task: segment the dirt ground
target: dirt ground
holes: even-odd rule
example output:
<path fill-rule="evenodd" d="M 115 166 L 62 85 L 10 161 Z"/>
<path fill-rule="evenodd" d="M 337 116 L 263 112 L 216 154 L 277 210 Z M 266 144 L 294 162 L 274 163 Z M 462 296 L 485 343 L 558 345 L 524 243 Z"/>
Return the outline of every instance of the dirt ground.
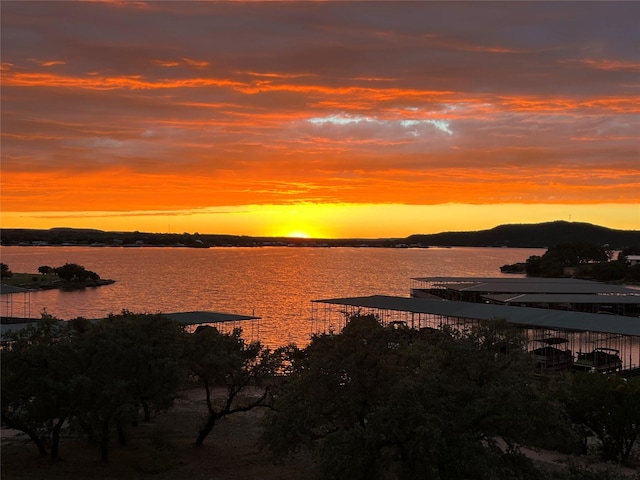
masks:
<path fill-rule="evenodd" d="M 259 450 L 258 441 L 261 429 L 259 420 L 264 414 L 260 409 L 232 415 L 222 419 L 214 428 L 201 447 L 194 447 L 199 425 L 206 411 L 203 389 L 191 389 L 181 394 L 170 411 L 132 429 L 129 445 L 123 448 L 113 441 L 110 452 L 110 461 L 106 463 L 100 461 L 100 451 L 98 445 L 91 445 L 83 438 L 62 438 L 60 445 L 60 461 L 53 462 L 47 458 L 40 458 L 35 447 L 26 436 L 7 430 L 2 431 L 1 480 L 82 479 L 87 478 L 104 480 L 113 479 L 192 480 L 304 480 L 313 475 L 313 464 L 308 459 L 298 458 L 281 465 L 275 465 L 270 462 L 267 452 Z"/>
<path fill-rule="evenodd" d="M 315 466 L 310 458 L 301 456 L 278 466 L 271 463 L 267 452 L 259 448 L 259 438 L 264 411 L 260 409 L 232 415 L 222 419 L 214 428 L 201 447 L 194 446 L 199 426 L 206 411 L 204 390 L 194 388 L 182 392 L 170 411 L 132 429 L 129 445 L 123 448 L 113 440 L 108 464 L 101 461 L 99 447 L 88 443 L 82 436 L 67 436 L 60 441 L 60 461 L 53 462 L 47 458 L 40 458 L 35 447 L 23 433 L 2 429 L 0 479 L 5 480 L 61 480 L 89 478 L 99 480 L 123 479 L 142 480 L 304 480 L 317 477 Z M 566 456 L 550 452 L 525 449 L 522 451 L 535 461 L 547 467 L 557 468 L 567 460 Z M 620 472 L 631 475 L 640 471 L 635 469 L 619 467 Z"/>

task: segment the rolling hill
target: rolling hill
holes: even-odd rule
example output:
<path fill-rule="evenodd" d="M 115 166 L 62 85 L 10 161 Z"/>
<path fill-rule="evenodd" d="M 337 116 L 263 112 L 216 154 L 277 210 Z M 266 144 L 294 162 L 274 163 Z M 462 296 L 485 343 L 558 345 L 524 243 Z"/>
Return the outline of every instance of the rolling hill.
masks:
<path fill-rule="evenodd" d="M 560 221 L 533 224 L 510 224 L 497 226 L 491 229 L 471 232 L 447 232 L 423 235 L 417 234 L 408 237 L 404 240 L 410 244 L 417 243 L 425 245 L 476 246 L 536 247 L 541 248 L 563 243 L 578 242 L 586 242 L 601 245 L 607 244 L 612 248 L 617 249 L 632 246 L 640 245 L 640 231 L 618 230 L 608 228 L 587 223 Z"/>

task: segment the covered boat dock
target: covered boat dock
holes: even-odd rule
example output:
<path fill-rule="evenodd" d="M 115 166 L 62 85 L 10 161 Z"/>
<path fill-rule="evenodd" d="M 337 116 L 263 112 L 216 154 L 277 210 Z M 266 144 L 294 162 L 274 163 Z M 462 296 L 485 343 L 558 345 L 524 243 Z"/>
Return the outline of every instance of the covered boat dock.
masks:
<path fill-rule="evenodd" d="M 543 308 L 572 311 L 640 317 L 640 295 L 630 294 L 526 294 L 500 294 L 498 295 L 483 295 L 482 299 L 486 302 L 501 305 L 524 306 L 536 308 Z"/>
<path fill-rule="evenodd" d="M 189 311 L 191 312 L 160 313 L 160 315 L 171 319 L 185 326 L 187 331 L 192 332 L 201 326 L 214 326 L 222 333 L 229 333 L 236 328 L 242 328 L 243 332 L 243 337 L 250 342 L 259 340 L 260 336 L 260 325 L 259 321 L 261 317 L 223 312 L 205 311 Z M 11 332 L 16 332 L 34 324 L 38 319 L 27 319 L 19 323 L 2 323 L 0 326 L 0 345 L 4 345 L 8 340 L 7 335 Z M 91 321 L 100 321 L 106 319 L 95 319 Z"/>
<path fill-rule="evenodd" d="M 10 323 L 8 322 L 20 323 L 31 317 L 30 294 L 31 290 L 24 288 L 15 286 L 0 284 L 0 317 L 3 323 Z"/>
<path fill-rule="evenodd" d="M 501 305 L 512 305 L 593 313 L 604 313 L 636 317 L 640 316 L 640 290 L 617 285 L 612 285 L 586 280 L 567 278 L 546 278 L 528 277 L 524 278 L 482 277 L 424 277 L 426 278 L 411 278 L 411 296 L 418 298 L 439 298 L 447 300 L 477 303 L 491 303 Z"/>
<path fill-rule="evenodd" d="M 162 315 L 186 326 L 189 331 L 193 331 L 201 326 L 214 326 L 222 333 L 229 333 L 236 328 L 242 328 L 244 338 L 250 341 L 256 341 L 260 339 L 260 322 L 261 317 L 222 312 L 204 311 L 191 311 L 189 312 L 181 312 L 162 314 Z"/>
<path fill-rule="evenodd" d="M 455 301 L 445 301 L 441 299 L 401 297 L 375 295 L 371 296 L 325 299 L 312 301 L 312 334 L 340 332 L 350 317 L 357 314 L 374 314 L 384 326 L 392 322 L 401 322 L 412 328 L 440 328 L 446 325 L 456 328 L 466 328 L 484 321 L 499 319 L 505 319 L 508 323 L 523 329 L 531 342 L 538 342 L 553 338 L 565 339 L 566 343 L 555 340 L 555 345 L 562 343 L 575 361 L 571 366 L 582 367 L 587 370 L 599 370 L 598 360 L 602 357 L 608 364 L 601 369 L 608 371 L 629 371 L 640 368 L 640 319 L 626 316 L 589 313 Z M 615 361 L 596 352 L 617 352 L 620 361 Z"/>

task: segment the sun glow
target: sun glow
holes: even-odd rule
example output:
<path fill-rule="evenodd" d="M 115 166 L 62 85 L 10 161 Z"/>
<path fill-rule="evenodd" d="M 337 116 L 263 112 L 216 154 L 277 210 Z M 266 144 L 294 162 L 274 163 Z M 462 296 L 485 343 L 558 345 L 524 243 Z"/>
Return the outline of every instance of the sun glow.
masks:
<path fill-rule="evenodd" d="M 286 236 L 286 237 L 295 238 L 311 238 L 311 236 L 307 233 L 303 231 L 298 230 L 290 232 Z"/>
<path fill-rule="evenodd" d="M 402 238 L 412 234 L 489 229 L 501 224 L 546 222 L 556 220 L 587 222 L 612 228 L 636 230 L 640 229 L 640 206 L 636 204 L 565 205 L 561 204 L 451 204 L 429 205 L 375 204 L 307 204 L 290 205 L 243 205 L 183 210 L 83 211 L 40 212 L 0 211 L 0 223 L 3 228 L 28 228 L 45 229 L 58 227 L 97 228 L 107 231 L 137 231 L 161 233 L 192 232 L 258 236 L 323 239 L 338 238 Z"/>

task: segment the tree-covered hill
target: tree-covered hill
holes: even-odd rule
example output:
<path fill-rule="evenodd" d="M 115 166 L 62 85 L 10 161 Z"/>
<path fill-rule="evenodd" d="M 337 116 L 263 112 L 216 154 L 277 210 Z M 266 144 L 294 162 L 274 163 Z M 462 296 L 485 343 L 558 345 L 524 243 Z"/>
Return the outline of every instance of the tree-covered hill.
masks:
<path fill-rule="evenodd" d="M 472 232 L 445 232 L 436 234 L 420 235 L 412 235 L 406 239 L 407 243 L 419 243 L 427 245 L 472 246 L 489 246 L 532 247 L 545 248 L 556 244 L 576 242 L 577 241 L 602 245 L 608 244 L 613 250 L 640 244 L 640 231 L 618 230 L 608 228 L 587 223 L 559 221 L 545 223 L 533 224 L 511 224 L 498 226 L 491 229 Z"/>

